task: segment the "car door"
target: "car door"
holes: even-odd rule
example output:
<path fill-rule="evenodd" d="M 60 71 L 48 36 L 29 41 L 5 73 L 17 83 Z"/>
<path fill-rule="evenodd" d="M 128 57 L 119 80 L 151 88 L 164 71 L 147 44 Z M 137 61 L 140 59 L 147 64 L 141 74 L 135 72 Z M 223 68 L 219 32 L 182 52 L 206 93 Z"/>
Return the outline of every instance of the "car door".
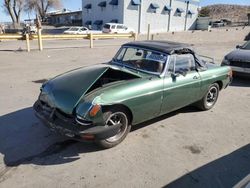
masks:
<path fill-rule="evenodd" d="M 77 34 L 81 34 L 82 30 L 82 28 L 78 28 L 78 30 L 74 33 Z"/>
<path fill-rule="evenodd" d="M 195 62 L 194 58 L 192 54 L 184 54 L 180 55 L 172 55 L 168 64 L 167 70 L 166 74 L 164 78 L 164 83 L 163 98 L 161 110 L 161 115 L 166 113 L 183 107 L 197 101 L 198 95 L 200 91 L 201 83 L 201 78 L 198 72 L 195 67 Z"/>
<path fill-rule="evenodd" d="M 123 26 L 121 25 L 117 25 L 117 33 L 123 33 Z"/>

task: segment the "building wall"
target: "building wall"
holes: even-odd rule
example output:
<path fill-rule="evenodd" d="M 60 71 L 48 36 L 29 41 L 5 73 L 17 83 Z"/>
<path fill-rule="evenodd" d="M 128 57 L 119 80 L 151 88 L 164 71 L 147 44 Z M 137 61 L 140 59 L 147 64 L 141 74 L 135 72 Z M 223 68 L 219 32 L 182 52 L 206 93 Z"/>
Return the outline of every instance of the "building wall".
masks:
<path fill-rule="evenodd" d="M 105 0 L 82 0 L 83 19 L 83 25 L 85 25 L 85 22 L 88 21 L 92 21 L 92 27 L 94 29 L 101 29 L 97 27 L 99 26 L 93 24 L 96 20 L 103 20 L 103 23 L 107 23 L 114 19 L 117 19 L 119 23 L 123 23 L 123 5 L 122 0 L 119 1 L 118 6 L 113 6 L 109 4 L 110 0 L 106 0 L 107 4 L 107 6 L 103 8 L 99 7 L 98 4 Z M 92 4 L 92 9 L 86 10 L 88 9 L 84 8 L 87 4 Z"/>
<path fill-rule="evenodd" d="M 119 0 L 119 5 L 115 8 L 108 4 L 111 0 L 107 0 L 107 7 L 102 10 L 98 5 L 99 1 L 100 2 L 104 0 L 83 0 L 83 23 L 89 20 L 93 22 L 96 20 L 103 20 L 104 23 L 110 22 L 113 19 L 118 19 L 119 23 L 123 23 L 126 25 L 135 29 L 135 31 L 142 33 L 146 33 L 148 28 L 148 24 L 151 24 L 151 33 L 160 32 L 164 32 L 168 31 L 169 18 L 170 16 L 170 31 L 183 31 L 185 27 L 185 21 L 186 19 L 186 29 L 195 29 L 195 24 L 198 14 L 197 7 L 198 9 L 198 4 L 189 3 L 189 10 L 195 13 L 186 17 L 186 13 L 187 5 L 184 0 L 172 0 L 172 10 L 169 14 L 167 11 L 164 11 L 164 6 L 169 6 L 171 0 L 141 0 L 142 3 L 141 6 L 135 6 L 131 4 L 131 0 Z M 150 7 L 150 3 L 157 3 L 159 6 L 155 13 Z M 88 12 L 84 7 L 87 3 L 92 3 L 92 9 Z M 181 8 L 185 11 L 179 17 L 176 12 L 177 8 Z M 94 29 L 98 29 L 95 26 Z M 198 0 L 192 0 L 195 1 L 200 1 Z M 141 14 L 141 19 L 139 18 Z"/>

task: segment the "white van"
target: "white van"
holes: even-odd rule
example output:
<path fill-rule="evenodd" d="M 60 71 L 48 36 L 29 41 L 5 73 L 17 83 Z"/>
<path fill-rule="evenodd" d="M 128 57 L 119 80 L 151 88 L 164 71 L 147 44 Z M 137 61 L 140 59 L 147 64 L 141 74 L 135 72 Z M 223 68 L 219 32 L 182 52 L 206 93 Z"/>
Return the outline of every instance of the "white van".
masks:
<path fill-rule="evenodd" d="M 123 33 L 135 33 L 135 30 L 132 28 L 130 28 L 122 24 L 116 23 L 107 23 L 105 24 L 104 25 L 102 31 L 104 33 L 112 33 L 116 34 Z"/>

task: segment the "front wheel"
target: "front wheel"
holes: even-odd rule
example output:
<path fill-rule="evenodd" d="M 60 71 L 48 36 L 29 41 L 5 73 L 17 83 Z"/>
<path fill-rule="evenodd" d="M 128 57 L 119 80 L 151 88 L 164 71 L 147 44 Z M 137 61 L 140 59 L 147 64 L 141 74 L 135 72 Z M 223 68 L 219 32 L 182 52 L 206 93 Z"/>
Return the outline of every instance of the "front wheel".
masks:
<path fill-rule="evenodd" d="M 218 99 L 219 93 L 219 85 L 216 83 L 215 83 L 211 85 L 203 98 L 197 103 L 197 107 L 200 109 L 205 111 L 208 110 L 212 109 L 216 103 Z"/>
<path fill-rule="evenodd" d="M 105 126 L 115 126 L 119 124 L 120 124 L 120 127 L 117 133 L 113 136 L 102 140 L 98 140 L 96 141 L 98 145 L 99 145 L 103 148 L 107 149 L 115 146 L 122 142 L 130 131 L 131 127 L 129 117 L 126 111 L 122 109 L 117 108 L 113 108 L 104 113 L 103 117 L 104 117 L 105 122 Z"/>

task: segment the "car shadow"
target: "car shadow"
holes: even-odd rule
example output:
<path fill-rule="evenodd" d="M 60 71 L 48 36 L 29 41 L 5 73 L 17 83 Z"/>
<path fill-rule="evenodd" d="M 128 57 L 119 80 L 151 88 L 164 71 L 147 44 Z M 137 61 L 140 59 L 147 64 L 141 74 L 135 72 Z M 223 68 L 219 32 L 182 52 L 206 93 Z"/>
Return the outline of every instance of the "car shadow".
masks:
<path fill-rule="evenodd" d="M 237 87 L 250 87 L 250 78 L 244 77 L 234 77 L 232 83 L 231 82 L 230 86 Z"/>
<path fill-rule="evenodd" d="M 41 124 L 39 120 L 35 116 L 32 107 L 29 107 L 15 112 L 0 116 L 0 152 L 3 156 L 3 160 L 5 165 L 10 167 L 17 166 L 23 164 L 33 163 L 39 165 L 53 165 L 71 162 L 80 159 L 79 154 L 93 152 L 101 150 L 98 147 L 91 143 L 81 143 L 73 140 L 69 140 L 64 137 L 52 132 L 48 128 Z"/>
<path fill-rule="evenodd" d="M 86 153 L 97 152 L 103 150 L 93 143 L 78 142 L 73 140 L 70 140 L 51 131 L 40 122 L 35 116 L 32 107 L 31 107 L 20 110 L 4 115 L 0 117 L 0 152 L 3 156 L 3 160 L 5 165 L 9 167 L 14 167 L 23 164 L 50 165 L 54 165 L 72 162 L 76 160 L 80 159 L 80 154 Z M 198 110 L 193 107 L 187 107 L 180 110 L 167 114 L 149 121 L 133 126 L 132 131 L 135 131 L 143 127 L 147 126 L 156 122 L 170 117 L 180 113 L 196 112 Z"/>
<path fill-rule="evenodd" d="M 249 174 L 250 174 L 250 144 L 249 144 L 229 154 L 211 162 L 192 171 L 188 173 L 167 185 L 163 188 L 188 188 L 186 187 L 199 188 L 201 187 L 206 188 L 217 188 L 232 187 L 235 185 Z"/>

